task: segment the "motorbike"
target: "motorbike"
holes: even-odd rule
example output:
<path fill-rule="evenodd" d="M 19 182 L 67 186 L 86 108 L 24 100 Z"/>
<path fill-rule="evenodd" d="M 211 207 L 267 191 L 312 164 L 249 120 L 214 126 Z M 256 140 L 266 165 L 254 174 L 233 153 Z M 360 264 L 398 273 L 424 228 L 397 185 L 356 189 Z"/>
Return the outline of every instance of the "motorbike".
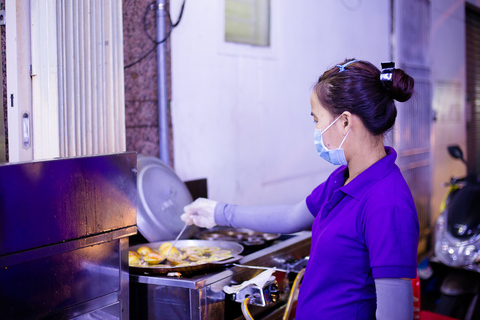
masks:
<path fill-rule="evenodd" d="M 466 176 L 461 178 L 452 178 L 448 184 L 448 190 L 441 205 L 440 214 L 434 228 L 434 256 L 430 259 L 436 266 L 437 273 L 442 274 L 440 278 L 440 296 L 435 309 L 436 313 L 459 319 L 469 320 L 480 319 L 480 183 L 475 172 L 468 172 Z M 448 146 L 448 152 L 453 158 L 461 160 L 465 165 L 467 163 L 459 146 Z"/>

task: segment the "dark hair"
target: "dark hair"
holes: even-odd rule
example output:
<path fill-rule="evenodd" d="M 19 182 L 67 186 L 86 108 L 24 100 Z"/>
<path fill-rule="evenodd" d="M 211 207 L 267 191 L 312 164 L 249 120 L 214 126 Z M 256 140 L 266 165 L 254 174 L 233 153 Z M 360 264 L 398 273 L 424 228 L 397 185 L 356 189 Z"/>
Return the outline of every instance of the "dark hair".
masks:
<path fill-rule="evenodd" d="M 336 66 L 326 71 L 319 79 L 314 88 L 321 105 L 334 115 L 339 115 L 345 111 L 347 111 L 358 116 L 371 134 L 376 135 L 383 134 L 392 128 L 395 122 L 397 112 L 394 100 L 401 102 L 407 101 L 414 93 L 414 79 L 400 69 L 393 69 L 391 82 L 385 82 L 380 80 L 380 70 L 369 62 L 360 60 L 349 63 L 341 73 L 340 68 Z M 354 60 L 352 59 L 347 59 L 341 65 Z"/>

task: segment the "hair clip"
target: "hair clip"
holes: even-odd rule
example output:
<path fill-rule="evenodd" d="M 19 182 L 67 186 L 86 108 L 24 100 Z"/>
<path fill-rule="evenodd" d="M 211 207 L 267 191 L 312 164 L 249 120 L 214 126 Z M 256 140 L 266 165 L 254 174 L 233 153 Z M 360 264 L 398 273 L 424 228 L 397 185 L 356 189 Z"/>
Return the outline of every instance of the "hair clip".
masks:
<path fill-rule="evenodd" d="M 352 63 L 359 61 L 360 60 L 352 60 L 348 62 L 347 62 L 342 65 L 337 65 L 335 66 L 339 68 L 339 73 L 345 71 L 345 67 Z"/>
<path fill-rule="evenodd" d="M 382 71 L 381 69 L 380 80 L 383 82 L 392 82 L 393 76 L 393 70 L 395 66 L 395 63 L 393 62 L 388 62 L 384 63 L 381 63 Z"/>

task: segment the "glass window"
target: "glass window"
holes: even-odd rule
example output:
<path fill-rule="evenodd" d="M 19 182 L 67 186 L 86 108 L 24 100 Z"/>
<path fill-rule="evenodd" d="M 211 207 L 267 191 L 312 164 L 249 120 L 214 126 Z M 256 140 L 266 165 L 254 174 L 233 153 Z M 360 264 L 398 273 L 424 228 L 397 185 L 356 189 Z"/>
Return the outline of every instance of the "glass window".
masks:
<path fill-rule="evenodd" d="M 230 42 L 241 43 L 259 46 L 270 46 L 270 0 L 225 0 L 225 41 Z"/>

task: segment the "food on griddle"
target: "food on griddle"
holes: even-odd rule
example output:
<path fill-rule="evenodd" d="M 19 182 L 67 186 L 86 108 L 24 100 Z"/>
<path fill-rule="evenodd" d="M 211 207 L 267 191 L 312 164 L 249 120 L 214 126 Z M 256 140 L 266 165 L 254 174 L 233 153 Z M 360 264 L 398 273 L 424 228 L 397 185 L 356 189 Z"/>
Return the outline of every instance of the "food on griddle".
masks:
<path fill-rule="evenodd" d="M 154 252 L 149 252 L 151 253 L 147 253 L 142 259 L 150 265 L 154 265 L 158 264 L 165 259 L 165 256 Z"/>
<path fill-rule="evenodd" d="M 168 250 L 170 250 L 169 257 L 172 255 L 178 255 L 179 253 L 179 252 L 176 247 L 172 247 L 171 251 L 170 248 L 172 245 L 173 244 L 169 242 L 165 242 L 159 247 L 159 251 L 161 255 L 162 254 L 166 256 L 168 252 Z"/>
<path fill-rule="evenodd" d="M 189 260 L 194 262 L 198 261 L 202 259 L 202 256 L 198 256 L 200 255 L 194 253 L 187 255 L 189 259 Z"/>
<path fill-rule="evenodd" d="M 216 250 L 211 252 L 211 259 L 218 260 L 222 260 L 227 258 L 231 256 L 231 252 L 228 250 Z"/>
<path fill-rule="evenodd" d="M 168 249 L 168 247 L 169 249 L 171 245 L 172 247 L 172 243 L 170 242 L 165 242 L 161 244 L 158 250 L 161 251 L 166 248 Z"/>
<path fill-rule="evenodd" d="M 172 255 L 171 252 L 167 258 L 168 262 L 173 266 L 176 266 L 181 265 L 185 263 L 183 255 L 175 254 Z"/>
<path fill-rule="evenodd" d="M 140 254 L 134 251 L 129 251 L 129 257 L 132 256 L 134 256 L 140 258 Z"/>
<path fill-rule="evenodd" d="M 146 246 L 141 246 L 141 247 L 137 249 L 137 252 L 141 255 L 143 255 L 141 256 L 148 254 L 146 253 L 150 253 L 154 251 L 150 248 Z"/>
<path fill-rule="evenodd" d="M 218 247 L 198 246 L 189 246 L 180 248 L 172 247 L 172 248 L 165 262 L 165 258 L 166 254 L 172 245 L 170 242 L 165 242 L 157 249 L 153 249 L 146 246 L 141 247 L 136 251 L 139 252 L 129 251 L 129 266 L 154 267 L 173 267 L 192 266 L 226 259 L 232 256 L 230 250 L 224 250 Z M 137 257 L 138 253 L 141 254 Z M 159 264 L 161 262 L 164 264 Z"/>
<path fill-rule="evenodd" d="M 142 257 L 138 253 L 133 251 L 129 251 L 129 265 L 133 265 L 131 266 L 138 265 L 140 262 L 140 257 Z"/>

